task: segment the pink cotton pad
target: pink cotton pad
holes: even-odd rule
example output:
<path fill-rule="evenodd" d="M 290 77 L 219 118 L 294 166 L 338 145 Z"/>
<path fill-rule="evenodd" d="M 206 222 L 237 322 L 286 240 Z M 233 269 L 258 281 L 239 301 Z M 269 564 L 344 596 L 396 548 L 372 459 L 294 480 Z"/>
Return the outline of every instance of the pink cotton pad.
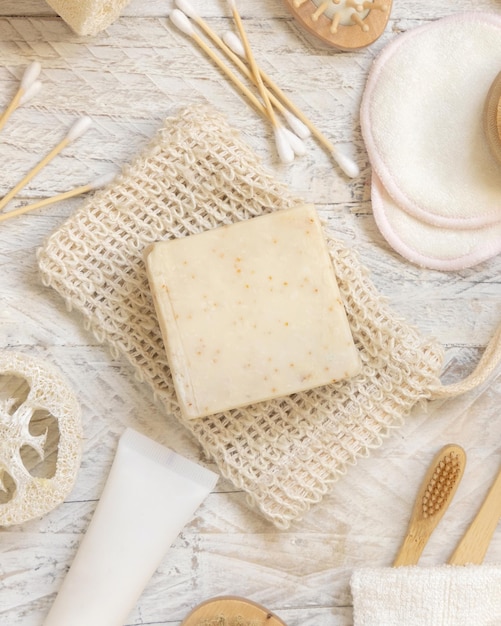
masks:
<path fill-rule="evenodd" d="M 394 202 L 403 210 L 423 222 L 449 229 L 476 229 L 501 221 L 501 167 L 492 156 L 482 126 L 483 109 L 490 86 L 501 68 L 501 14 L 469 11 L 441 19 L 398 36 L 381 53 L 371 68 L 361 106 L 361 127 L 371 165 Z"/>
<path fill-rule="evenodd" d="M 434 270 L 453 271 L 471 267 L 492 257 L 501 252 L 501 222 L 476 229 L 449 229 L 442 227 L 437 227 L 421 221 L 400 208 L 395 203 L 384 188 L 377 175 L 373 174 L 371 191 L 373 212 L 376 223 L 381 233 L 393 249 L 414 264 Z"/>

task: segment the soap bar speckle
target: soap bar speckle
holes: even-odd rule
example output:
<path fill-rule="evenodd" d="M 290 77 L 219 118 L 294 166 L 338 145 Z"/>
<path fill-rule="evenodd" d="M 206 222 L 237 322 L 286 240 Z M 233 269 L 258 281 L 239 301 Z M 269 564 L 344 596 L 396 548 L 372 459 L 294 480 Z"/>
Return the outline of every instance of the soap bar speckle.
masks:
<path fill-rule="evenodd" d="M 300 206 L 179 239 L 157 242 L 145 253 L 148 276 L 178 398 L 184 417 L 193 419 L 331 383 L 355 375 L 360 369 L 359 355 L 354 344 L 321 225 L 314 207 Z"/>

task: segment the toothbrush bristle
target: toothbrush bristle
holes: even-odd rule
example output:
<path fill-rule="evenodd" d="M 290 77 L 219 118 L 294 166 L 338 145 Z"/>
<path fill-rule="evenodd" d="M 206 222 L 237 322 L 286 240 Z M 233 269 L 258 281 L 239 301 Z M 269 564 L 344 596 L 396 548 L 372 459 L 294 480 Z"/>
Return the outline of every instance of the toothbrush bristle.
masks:
<path fill-rule="evenodd" d="M 432 517 L 438 513 L 447 502 L 450 494 L 460 476 L 461 470 L 461 462 L 458 452 L 449 452 L 438 464 L 425 490 L 422 500 L 422 514 L 423 518 L 427 518 Z"/>

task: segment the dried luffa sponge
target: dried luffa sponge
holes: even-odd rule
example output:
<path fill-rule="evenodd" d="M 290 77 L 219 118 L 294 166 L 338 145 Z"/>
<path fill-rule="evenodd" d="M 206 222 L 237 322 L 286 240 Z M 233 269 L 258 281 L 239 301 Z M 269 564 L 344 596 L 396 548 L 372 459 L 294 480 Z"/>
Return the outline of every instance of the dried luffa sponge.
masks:
<path fill-rule="evenodd" d="M 80 407 L 75 395 L 57 369 L 48 363 L 16 352 L 0 351 L 0 526 L 18 524 L 43 515 L 59 505 L 71 491 L 80 465 L 82 436 Z"/>
<path fill-rule="evenodd" d="M 47 4 L 58 13 L 63 20 L 70 26 L 73 31 L 80 35 L 95 35 L 105 29 L 119 17 L 122 10 L 125 6 L 129 4 L 130 0 L 47 0 Z"/>

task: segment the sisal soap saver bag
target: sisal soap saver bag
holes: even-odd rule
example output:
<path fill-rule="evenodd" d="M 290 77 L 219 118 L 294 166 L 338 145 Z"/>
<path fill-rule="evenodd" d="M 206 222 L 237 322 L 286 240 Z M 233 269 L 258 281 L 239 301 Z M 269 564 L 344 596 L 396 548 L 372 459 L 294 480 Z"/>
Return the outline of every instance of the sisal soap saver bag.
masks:
<path fill-rule="evenodd" d="M 37 255 L 43 283 L 56 289 L 70 308 L 79 310 L 86 325 L 100 341 L 108 343 L 114 354 L 123 356 L 159 398 L 168 413 L 181 417 L 143 261 L 145 249 L 153 242 L 195 234 L 213 228 L 303 204 L 261 166 L 259 160 L 220 114 L 201 106 L 167 120 L 148 148 L 124 169 L 111 186 L 96 193 L 47 240 Z M 458 392 L 441 387 L 439 379 L 443 356 L 441 346 L 421 335 L 394 314 L 372 284 L 354 252 L 325 232 L 347 317 L 362 363 L 361 373 L 351 379 L 288 396 L 194 420 L 182 421 L 225 477 L 248 494 L 250 502 L 278 527 L 284 528 L 307 511 L 358 458 L 379 445 L 390 429 L 398 426 L 416 403 L 441 393 Z"/>

